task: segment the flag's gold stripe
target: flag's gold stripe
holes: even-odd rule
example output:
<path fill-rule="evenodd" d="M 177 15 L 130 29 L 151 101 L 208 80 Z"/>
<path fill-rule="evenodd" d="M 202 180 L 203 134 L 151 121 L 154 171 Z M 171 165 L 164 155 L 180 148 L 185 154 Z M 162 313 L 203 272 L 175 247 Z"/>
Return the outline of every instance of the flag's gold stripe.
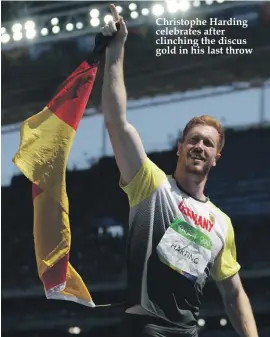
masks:
<path fill-rule="evenodd" d="M 38 269 L 39 277 L 42 277 L 43 273 L 54 265 L 54 264 L 68 253 L 70 249 L 71 237 L 68 214 L 64 211 L 58 202 L 56 202 L 46 191 L 36 196 L 34 200 L 34 231 L 35 249 Z"/>
<path fill-rule="evenodd" d="M 66 172 L 66 167 L 68 156 L 73 139 L 76 133 L 74 129 L 58 117 L 46 107 L 41 112 L 25 121 L 22 126 L 21 131 L 21 140 L 20 149 L 15 156 L 13 161 L 27 178 L 34 183 L 44 192 L 45 192 L 61 205 L 64 210 L 68 213 L 68 199 L 66 193 L 66 186 L 65 182 Z"/>
<path fill-rule="evenodd" d="M 33 199 L 34 207 L 34 235 L 37 264 L 39 277 L 42 279 L 42 275 L 70 251 L 71 237 L 69 219 L 69 209 L 68 200 L 66 192 L 66 165 L 71 145 L 76 132 L 72 127 L 59 118 L 51 111 L 46 106 L 41 112 L 24 122 L 21 129 L 21 140 L 20 149 L 15 156 L 13 160 L 20 170 L 30 181 L 38 186 L 43 191 Z M 74 297 L 87 302 L 93 301 L 82 279 L 69 262 L 68 264 L 66 286 L 60 294 L 69 297 Z"/>
<path fill-rule="evenodd" d="M 66 295 L 74 296 L 81 299 L 82 300 L 87 302 L 92 300 L 91 296 L 81 277 L 80 276 L 72 266 L 69 262 L 68 265 L 66 289 L 60 293 Z"/>

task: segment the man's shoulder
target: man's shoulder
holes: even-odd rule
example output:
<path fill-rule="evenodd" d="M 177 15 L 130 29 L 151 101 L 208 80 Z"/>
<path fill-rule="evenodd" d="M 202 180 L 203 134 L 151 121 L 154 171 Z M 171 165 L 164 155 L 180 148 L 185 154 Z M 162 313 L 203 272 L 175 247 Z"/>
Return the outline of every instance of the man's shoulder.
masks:
<path fill-rule="evenodd" d="M 209 200 L 208 203 L 210 208 L 215 212 L 220 215 L 225 219 L 227 223 L 231 224 L 231 219 L 227 213 L 226 213 L 222 210 L 216 205 L 213 202 Z"/>
<path fill-rule="evenodd" d="M 120 178 L 119 184 L 123 191 L 128 195 L 129 199 L 130 206 L 134 206 L 145 200 L 152 195 L 155 190 L 159 189 L 161 185 L 165 182 L 167 178 L 165 173 L 154 163 L 147 157 L 143 163 L 138 171 L 129 183 L 127 184 Z"/>

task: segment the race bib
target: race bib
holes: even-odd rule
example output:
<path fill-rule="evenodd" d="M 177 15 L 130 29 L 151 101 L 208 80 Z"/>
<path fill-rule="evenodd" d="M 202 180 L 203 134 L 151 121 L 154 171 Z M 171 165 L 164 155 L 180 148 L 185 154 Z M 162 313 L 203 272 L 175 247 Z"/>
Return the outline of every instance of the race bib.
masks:
<path fill-rule="evenodd" d="M 159 243 L 157 247 L 157 252 L 161 261 L 184 276 L 195 281 L 204 271 L 210 260 L 211 256 L 212 243 L 209 237 L 201 231 L 182 220 L 177 218 L 174 221 L 167 230 Z"/>

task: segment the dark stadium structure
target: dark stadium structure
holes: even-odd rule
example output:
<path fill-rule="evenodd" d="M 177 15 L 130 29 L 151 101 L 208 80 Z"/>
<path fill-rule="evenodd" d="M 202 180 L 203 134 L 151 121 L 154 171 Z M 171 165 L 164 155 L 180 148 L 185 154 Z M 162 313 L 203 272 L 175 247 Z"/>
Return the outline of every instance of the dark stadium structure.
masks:
<path fill-rule="evenodd" d="M 143 25 L 128 21 L 129 31 L 129 36 L 126 47 L 125 70 L 125 80 L 130 100 L 192 90 L 234 84 L 233 90 L 238 90 L 237 84 L 247 82 L 252 87 L 261 87 L 270 76 L 270 67 L 268 62 L 270 55 L 270 36 L 268 32 L 270 28 L 270 16 L 263 13 L 269 13 L 269 4 L 259 1 L 239 2 L 222 2 L 222 10 L 217 6 L 215 11 L 208 12 L 213 6 L 208 6 L 190 11 L 193 15 L 204 19 L 214 15 L 218 17 L 227 18 L 237 16 L 241 18 L 250 17 L 254 18 L 246 29 L 232 26 L 217 26 L 226 30 L 226 37 L 246 38 L 248 43 L 245 47 L 255 49 L 251 55 L 182 55 L 179 63 L 179 55 L 168 55 L 168 57 L 156 57 L 155 52 L 156 44 L 155 27 L 155 20 Z M 19 122 L 44 107 L 62 82 L 87 56 L 93 42 L 93 34 L 81 32 L 77 38 L 63 39 L 56 37 L 47 43 L 24 44 L 19 49 L 14 42 L 11 49 L 8 44 L 2 46 L 2 124 L 6 125 Z M 93 108 L 93 113 L 100 113 L 100 91 L 103 75 L 103 59 L 101 62 L 94 87 L 89 101 L 88 108 Z M 11 6 L 14 14 L 14 6 L 23 7 L 24 11 L 19 12 L 31 13 L 30 9 L 26 10 L 29 2 L 6 2 L 2 2 L 2 13 L 5 12 L 5 6 Z M 57 16 L 57 12 L 52 11 L 47 17 Z M 143 6 L 152 2 L 139 2 L 138 6 Z M 72 12 L 70 8 L 66 15 L 72 19 Z M 91 8 L 96 7 L 95 2 L 91 3 Z M 80 0 L 76 6 L 84 2 Z M 63 6 L 67 6 L 67 2 L 63 2 Z M 72 0 L 69 5 L 72 9 Z"/>
<path fill-rule="evenodd" d="M 1 188 L 2 196 L 2 336 L 19 337 L 65 337 L 73 335 L 97 337 L 117 337 L 117 329 L 123 312 L 121 304 L 125 298 L 126 282 L 125 252 L 128 227 L 128 200 L 119 187 L 119 173 L 113 157 L 103 157 L 87 170 L 67 171 L 67 190 L 69 198 L 72 239 L 70 260 L 87 284 L 95 302 L 100 304 L 113 303 L 111 307 L 91 309 L 72 302 L 47 300 L 37 274 L 33 238 L 33 211 L 30 182 L 22 176 L 14 176 L 10 185 Z M 222 157 L 210 176 L 207 186 L 207 193 L 212 201 L 231 217 L 235 231 L 238 259 L 242 268 L 240 273 L 244 286 L 250 298 L 261 337 L 270 337 L 270 252 L 269 248 L 270 226 L 270 128 L 262 119 L 258 125 L 240 129 L 226 129 L 226 144 Z M 157 58 L 154 53 L 154 25 L 131 26 L 126 52 L 125 73 L 129 99 L 135 99 L 222 85 L 232 85 L 236 91 L 238 83 L 246 82 L 251 87 L 261 87 L 270 76 L 270 11 L 265 2 L 255 1 L 237 3 L 231 1 L 220 6 L 216 3 L 217 14 L 227 17 L 237 15 L 244 17 L 256 12 L 258 21 L 244 32 L 250 45 L 256 48 L 252 56 L 206 56 L 181 57 Z M 61 81 L 89 54 L 89 48 L 83 48 L 89 43 L 89 35 L 82 36 L 35 45 L 2 49 L 2 124 L 13 130 L 13 123 L 19 123 L 29 116 L 41 110 L 55 92 Z M 204 300 L 201 312 L 200 337 L 236 337 L 235 333 L 224 311 L 221 299 L 214 282 L 210 280 L 204 290 Z M 59 2 L 15 2 L 2 2 L 2 26 L 6 21 L 17 20 L 34 15 L 57 15 L 58 11 L 71 11 L 90 4 L 83 1 Z M 168 174 L 172 174 L 176 164 L 175 147 L 168 151 L 149 153 L 149 157 Z M 100 113 L 100 90 L 102 82 L 102 61 L 88 108 L 94 108 L 94 113 Z M 100 231 L 100 219 L 109 218 L 123 227 L 123 235 L 114 236 L 106 226 Z M 212 6 L 203 6 L 195 12 L 197 16 L 207 17 L 207 10 Z M 241 37 L 242 31 L 229 28 L 228 35 Z M 91 7 L 98 6 L 101 2 L 92 1 Z"/>

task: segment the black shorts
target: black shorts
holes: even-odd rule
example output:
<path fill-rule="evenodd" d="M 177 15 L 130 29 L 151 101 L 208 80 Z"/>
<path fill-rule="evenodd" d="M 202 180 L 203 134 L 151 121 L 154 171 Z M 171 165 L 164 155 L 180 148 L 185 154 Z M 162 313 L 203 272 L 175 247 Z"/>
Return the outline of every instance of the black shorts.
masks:
<path fill-rule="evenodd" d="M 138 315 L 130 314 L 125 314 L 121 325 L 118 332 L 118 337 L 198 337 L 198 335 L 196 327 L 186 329 L 178 327 L 168 323 L 163 320 L 149 316 Z"/>

